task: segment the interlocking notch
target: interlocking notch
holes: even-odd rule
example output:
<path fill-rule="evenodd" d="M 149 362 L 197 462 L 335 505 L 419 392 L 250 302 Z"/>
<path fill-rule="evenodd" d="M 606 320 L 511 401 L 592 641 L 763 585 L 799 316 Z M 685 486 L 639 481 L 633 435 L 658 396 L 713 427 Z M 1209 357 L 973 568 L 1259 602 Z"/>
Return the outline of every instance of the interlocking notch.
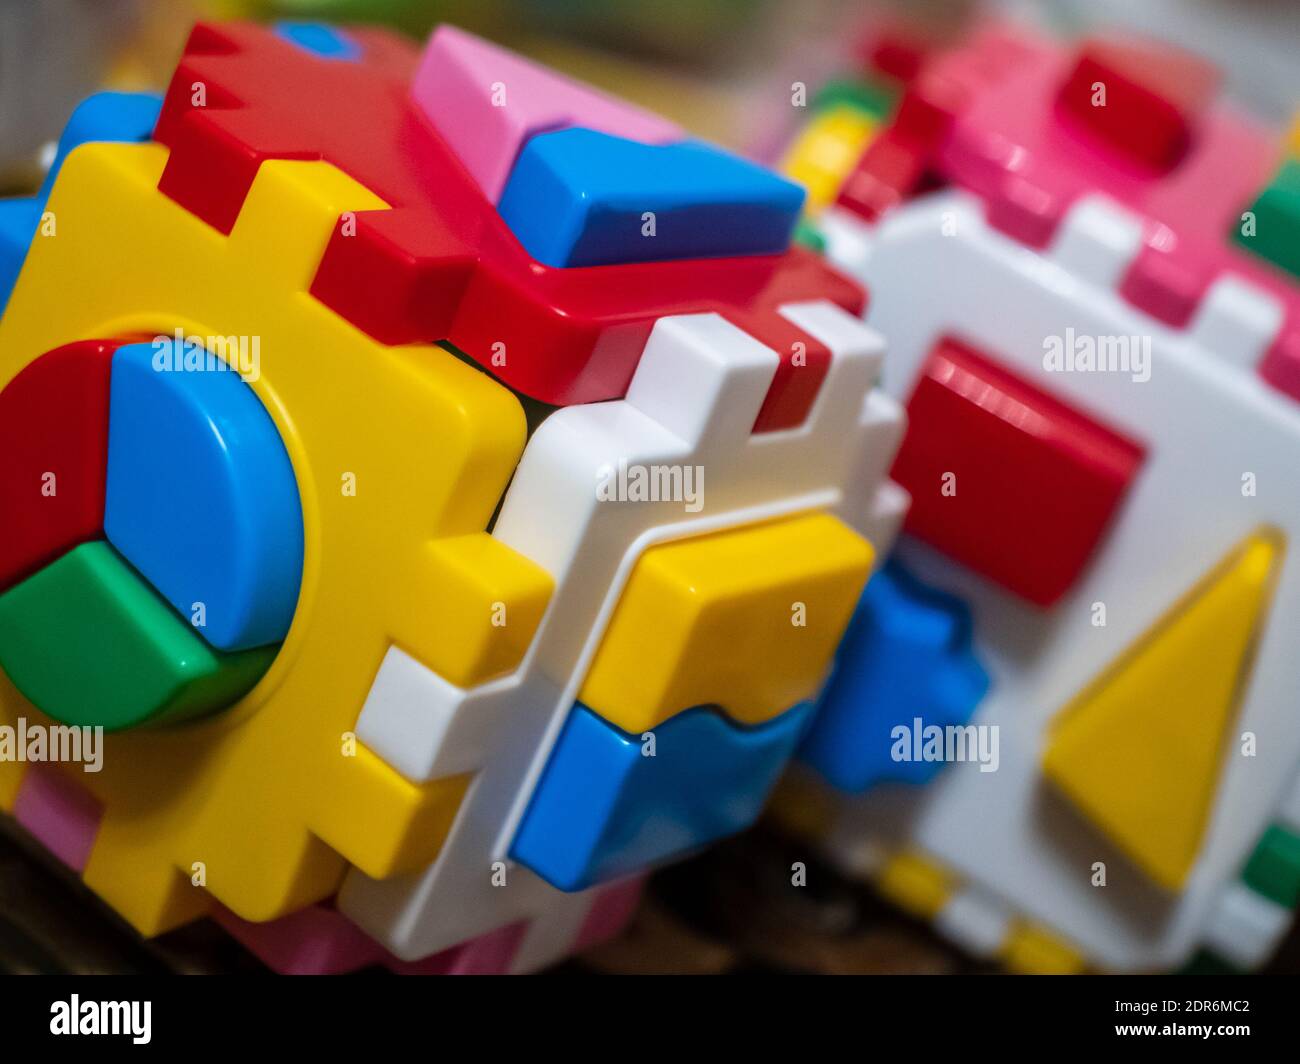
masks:
<path fill-rule="evenodd" d="M 574 268 L 548 267 L 530 259 L 453 150 L 409 97 L 417 51 L 399 39 L 371 29 L 353 34 L 364 54 L 358 63 L 323 60 L 258 27 L 197 25 L 167 92 L 155 137 L 172 150 L 159 190 L 223 232 L 229 232 L 260 164 L 267 159 L 323 159 L 345 172 L 391 208 L 360 212 L 337 225 L 316 271 L 312 293 L 342 316 L 383 343 L 448 340 L 523 394 L 558 406 L 612 399 L 624 394 L 655 319 L 668 315 L 715 311 L 740 320 L 766 343 L 765 325 L 780 304 L 825 298 L 858 313 L 865 302 L 860 288 L 800 247 L 779 254 Z M 827 367 L 817 344 L 771 344 L 796 372 L 778 373 L 760 429 L 787 428 L 801 423 Z"/>

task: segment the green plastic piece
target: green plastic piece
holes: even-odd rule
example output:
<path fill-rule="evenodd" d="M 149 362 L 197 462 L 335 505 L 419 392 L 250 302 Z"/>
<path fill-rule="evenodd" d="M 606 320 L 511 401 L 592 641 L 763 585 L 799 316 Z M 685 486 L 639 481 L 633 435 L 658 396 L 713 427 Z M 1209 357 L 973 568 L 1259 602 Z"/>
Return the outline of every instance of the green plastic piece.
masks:
<path fill-rule="evenodd" d="M 851 106 L 881 121 L 885 120 L 892 114 L 896 101 L 895 91 L 876 83 L 847 79 L 835 79 L 823 86 L 814 99 L 813 110 L 819 111 L 838 105 Z"/>
<path fill-rule="evenodd" d="M 439 21 L 437 7 L 442 5 L 430 5 L 424 0 L 254 0 L 251 13 L 242 17 L 285 18 L 304 20 L 327 20 L 341 26 L 347 23 L 388 25 L 404 30 L 416 38 L 425 38 L 434 24 Z"/>
<path fill-rule="evenodd" d="M 812 222 L 806 218 L 800 218 L 793 233 L 793 241 L 819 254 L 825 254 L 826 246 L 826 240 L 819 228 Z"/>
<path fill-rule="evenodd" d="M 1215 954 L 1205 950 L 1200 950 L 1184 966 L 1175 973 L 1179 975 L 1221 975 L 1242 974 L 1240 969 L 1225 961 Z"/>
<path fill-rule="evenodd" d="M 1245 223 L 1238 223 L 1233 230 L 1236 241 L 1244 247 L 1293 275 L 1300 277 L 1300 160 L 1293 159 L 1286 161 L 1271 183 L 1261 194 L 1250 209 L 1254 216 L 1254 231 L 1252 236 L 1242 232 Z"/>
<path fill-rule="evenodd" d="M 1287 908 L 1295 908 L 1300 898 L 1300 836 L 1278 825 L 1273 825 L 1267 830 L 1252 854 L 1243 872 L 1243 880 L 1254 891 Z"/>
<path fill-rule="evenodd" d="M 106 542 L 85 543 L 0 596 L 0 664 L 18 689 L 38 708 L 61 723 L 115 730 L 192 718 L 229 707 L 255 685 L 277 655 L 278 645 L 230 654 L 214 650 Z"/>

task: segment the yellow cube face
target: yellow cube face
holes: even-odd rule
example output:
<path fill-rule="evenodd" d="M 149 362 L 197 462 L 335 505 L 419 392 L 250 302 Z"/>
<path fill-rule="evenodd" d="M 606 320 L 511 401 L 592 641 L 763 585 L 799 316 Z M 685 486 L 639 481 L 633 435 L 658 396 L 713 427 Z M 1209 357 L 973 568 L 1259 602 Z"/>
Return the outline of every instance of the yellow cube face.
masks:
<path fill-rule="evenodd" d="M 80 337 L 181 329 L 190 335 L 258 335 L 268 358 L 253 388 L 276 423 L 304 492 L 307 563 L 299 607 L 303 612 L 263 682 L 221 721 L 109 737 L 101 773 L 85 775 L 83 783 L 108 810 L 84 873 L 84 880 L 140 931 L 154 935 L 201 914 L 210 903 L 184 872 L 202 852 L 211 893 L 244 918 L 269 919 L 333 894 L 349 864 L 381 873 L 416 867 L 435 856 L 466 787 L 462 778 L 412 783 L 359 742 L 356 756 L 339 756 L 389 643 L 464 680 L 508 665 L 523 652 L 505 644 L 535 627 L 550 586 L 535 565 L 464 531 L 485 526 L 521 454 L 527 432 L 520 404 L 506 389 L 438 348 L 382 345 L 304 296 L 326 240 L 344 211 L 384 209 L 384 202 L 322 161 L 272 160 L 261 167 L 231 236 L 224 235 L 157 192 L 168 152 L 158 144 L 88 144 L 68 159 L 50 203 L 64 236 L 35 244 L 0 326 L 0 381 L 11 379 L 26 359 Z M 111 814 L 158 795 L 173 797 L 154 814 L 147 835 Z M 7 723 L 33 711 L 11 685 L 0 685 L 0 715 Z M 10 801 L 24 764 L 0 763 L 0 800 Z M 98 250 L 107 244 L 123 253 L 122 266 L 108 275 L 97 265 Z M 156 269 L 159 246 L 186 256 L 186 271 Z M 48 300 L 71 285 L 81 294 L 75 304 L 51 315 Z M 345 392 L 336 386 L 360 365 L 370 367 L 365 388 Z M 198 819 L 180 795 L 198 793 L 213 815 Z M 217 758 L 201 736 L 228 727 Z M 508 624 L 494 630 L 489 606 L 504 602 Z M 284 760 L 289 743 L 300 744 L 298 757 Z M 498 647 L 493 631 L 511 632 Z"/>
<path fill-rule="evenodd" d="M 818 513 L 663 544 L 646 551 L 634 569 L 579 696 L 583 703 L 622 730 L 638 735 L 681 711 L 700 705 L 716 705 L 741 724 L 758 724 L 815 695 L 869 572 L 873 555 L 870 545 L 833 516 Z"/>

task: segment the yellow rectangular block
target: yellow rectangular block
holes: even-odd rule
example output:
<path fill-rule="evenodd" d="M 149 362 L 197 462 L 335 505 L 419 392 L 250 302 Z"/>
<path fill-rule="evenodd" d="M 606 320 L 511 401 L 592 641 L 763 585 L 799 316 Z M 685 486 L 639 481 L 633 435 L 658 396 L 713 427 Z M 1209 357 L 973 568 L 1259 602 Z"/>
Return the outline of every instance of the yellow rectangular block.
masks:
<path fill-rule="evenodd" d="M 874 119 L 857 108 L 845 105 L 828 107 L 815 116 L 788 151 L 781 165 L 782 172 L 808 189 L 807 212 L 814 214 L 835 201 L 841 187 L 875 133 L 877 125 Z"/>
<path fill-rule="evenodd" d="M 890 857 L 878 874 L 874 885 L 880 894 L 911 915 L 924 919 L 933 919 L 956 892 L 957 881 L 946 869 L 926 857 L 914 852 L 906 851 Z"/>
<path fill-rule="evenodd" d="M 1075 949 L 1042 928 L 1028 922 L 1020 921 L 1013 925 L 1004 943 L 1001 960 L 1010 971 L 1024 974 L 1080 974 L 1086 967 L 1084 959 Z"/>
<path fill-rule="evenodd" d="M 755 724 L 773 718 L 817 693 L 871 568 L 872 550 L 869 544 L 832 515 L 814 513 L 662 544 L 646 551 L 634 569 L 578 697 L 584 704 L 624 731 L 638 735 L 683 710 L 714 704 L 740 723 Z"/>

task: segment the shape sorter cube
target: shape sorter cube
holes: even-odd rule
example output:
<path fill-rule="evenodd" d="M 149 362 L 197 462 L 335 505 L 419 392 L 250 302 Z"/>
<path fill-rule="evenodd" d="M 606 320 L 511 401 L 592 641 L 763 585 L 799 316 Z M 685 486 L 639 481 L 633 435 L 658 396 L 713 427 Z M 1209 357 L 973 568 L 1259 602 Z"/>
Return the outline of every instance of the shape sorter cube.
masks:
<path fill-rule="evenodd" d="M 908 407 L 909 427 L 891 473 L 914 500 L 899 549 L 864 597 L 802 756 L 842 793 L 824 836 L 829 852 L 973 951 L 1030 971 L 1151 970 L 1208 962 L 1246 968 L 1262 964 L 1289 925 L 1300 894 L 1300 722 L 1295 713 L 1300 586 L 1294 543 L 1300 532 L 1300 285 L 1291 251 L 1299 238 L 1293 163 L 1277 135 L 1214 97 L 1214 71 L 1202 61 L 1145 41 L 1090 41 L 1073 48 L 1003 26 L 982 26 L 961 42 L 927 52 L 892 86 L 897 100 L 819 217 L 829 254 L 871 289 L 866 321 L 890 339 L 882 387 Z M 968 741 L 998 736 L 998 757 L 914 761 L 912 742 L 891 753 L 894 729 L 965 726 Z"/>
<path fill-rule="evenodd" d="M 419 972 L 531 971 L 613 932 L 630 912 L 644 871 L 752 821 L 807 726 L 811 704 L 877 553 L 887 549 L 906 502 L 885 478 L 902 430 L 901 408 L 877 389 L 882 341 L 859 321 L 863 289 L 789 240 L 803 196 L 794 185 L 651 116 L 445 26 L 422 52 L 377 31 L 198 25 L 164 98 L 99 95 L 77 112 L 41 194 L 0 207 L 5 310 L 0 321 L 0 704 L 6 726 L 104 726 L 103 770 L 0 762 L 0 800 L 131 924 L 151 936 L 208 913 L 281 971 L 338 971 L 373 962 Z"/>

